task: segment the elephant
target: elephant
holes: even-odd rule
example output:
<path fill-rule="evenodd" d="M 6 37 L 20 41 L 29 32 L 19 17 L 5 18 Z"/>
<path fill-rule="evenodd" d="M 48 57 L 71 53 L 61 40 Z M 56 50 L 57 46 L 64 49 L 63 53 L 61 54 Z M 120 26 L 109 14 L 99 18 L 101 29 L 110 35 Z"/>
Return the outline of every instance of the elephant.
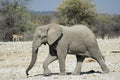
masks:
<path fill-rule="evenodd" d="M 107 73 L 110 71 L 105 63 L 104 59 L 98 46 L 98 44 L 95 36 L 93 32 L 86 26 L 81 24 L 70 27 L 65 26 L 54 23 L 51 23 L 46 25 L 37 27 L 35 31 L 33 36 L 32 51 L 32 58 L 30 63 L 27 69 L 26 68 L 26 73 L 27 77 L 29 75 L 28 73 L 34 65 L 36 61 L 38 51 L 39 47 L 43 44 L 45 45 L 48 44 L 49 48 L 49 52 L 48 56 L 43 63 L 43 67 L 44 71 L 43 70 L 44 75 L 50 75 L 51 72 L 48 67 L 49 64 L 56 60 L 58 60 L 59 64 L 60 72 L 59 74 L 61 75 L 65 75 L 65 63 L 66 55 L 68 54 L 72 54 L 76 56 L 77 62 L 75 69 L 72 73 L 74 75 L 80 75 L 81 70 L 81 66 L 85 58 L 88 56 L 94 59 L 98 62 L 100 66 L 103 71 L 103 73 Z"/>

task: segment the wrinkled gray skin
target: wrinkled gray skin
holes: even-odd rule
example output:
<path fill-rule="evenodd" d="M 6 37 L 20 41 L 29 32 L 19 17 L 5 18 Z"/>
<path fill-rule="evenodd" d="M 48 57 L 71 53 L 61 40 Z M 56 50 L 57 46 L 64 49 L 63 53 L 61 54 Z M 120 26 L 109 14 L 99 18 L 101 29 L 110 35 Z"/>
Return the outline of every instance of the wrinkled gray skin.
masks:
<path fill-rule="evenodd" d="M 38 50 L 39 47 L 43 44 L 48 44 L 49 46 L 49 54 L 45 61 L 44 61 L 43 65 L 44 71 L 44 75 L 50 75 L 50 70 L 48 69 L 48 65 L 54 61 L 58 59 L 59 61 L 60 73 L 61 75 L 65 75 L 65 62 L 66 56 L 67 54 L 71 54 L 76 55 L 77 63 L 76 67 L 73 73 L 72 74 L 76 75 L 80 74 L 81 70 L 81 66 L 86 56 L 89 56 L 96 60 L 99 64 L 103 71 L 103 73 L 108 73 L 109 71 L 106 65 L 102 56 L 96 40 L 95 36 L 91 30 L 85 26 L 83 25 L 76 25 L 72 27 L 67 27 L 60 25 L 56 24 L 52 23 L 54 24 L 50 24 L 43 26 L 38 27 L 35 31 L 32 47 L 32 57 L 31 62 L 26 71 L 26 75 L 28 75 L 28 71 L 32 68 L 36 61 Z"/>

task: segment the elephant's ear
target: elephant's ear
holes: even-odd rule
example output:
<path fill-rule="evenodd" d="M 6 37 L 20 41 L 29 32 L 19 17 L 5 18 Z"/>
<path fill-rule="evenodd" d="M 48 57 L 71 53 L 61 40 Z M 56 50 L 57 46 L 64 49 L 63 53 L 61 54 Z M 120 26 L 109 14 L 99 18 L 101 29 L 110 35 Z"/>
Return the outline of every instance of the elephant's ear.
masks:
<path fill-rule="evenodd" d="M 48 30 L 48 42 L 50 45 L 54 43 L 58 38 L 59 40 L 59 38 L 62 34 L 62 28 L 58 25 L 54 26 L 50 26 Z"/>

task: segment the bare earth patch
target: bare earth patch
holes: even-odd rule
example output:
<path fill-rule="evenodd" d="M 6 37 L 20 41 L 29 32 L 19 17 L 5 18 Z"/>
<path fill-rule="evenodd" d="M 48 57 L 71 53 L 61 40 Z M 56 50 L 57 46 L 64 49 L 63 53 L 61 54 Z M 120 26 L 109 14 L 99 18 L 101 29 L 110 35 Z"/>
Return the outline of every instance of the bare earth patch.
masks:
<path fill-rule="evenodd" d="M 66 61 L 66 69 L 67 75 L 63 76 L 59 76 L 59 66 L 58 61 L 53 62 L 49 67 L 51 71 L 53 74 L 52 76 L 46 77 L 43 76 L 43 63 L 48 54 L 48 46 L 41 46 L 39 49 L 38 57 L 37 61 L 35 65 L 30 72 L 30 77 L 28 78 L 26 77 L 25 72 L 25 71 L 29 64 L 31 59 L 31 52 L 32 42 L 0 42 L 0 80 L 120 80 L 120 39 L 111 39 L 107 40 L 107 39 L 104 40 L 98 39 L 98 43 L 102 53 L 105 57 L 105 60 L 107 65 L 110 70 L 110 73 L 104 74 L 99 73 L 102 71 L 100 67 L 97 62 L 93 60 L 90 58 L 86 58 L 82 66 L 82 75 L 72 75 L 70 74 L 74 69 L 76 65 L 76 60 L 74 55 L 68 55 Z"/>

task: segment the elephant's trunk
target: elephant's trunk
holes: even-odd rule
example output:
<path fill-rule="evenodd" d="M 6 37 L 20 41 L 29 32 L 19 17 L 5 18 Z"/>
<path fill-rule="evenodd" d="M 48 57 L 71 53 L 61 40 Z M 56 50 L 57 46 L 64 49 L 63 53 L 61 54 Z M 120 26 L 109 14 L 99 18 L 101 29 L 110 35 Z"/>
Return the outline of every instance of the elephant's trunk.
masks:
<path fill-rule="evenodd" d="M 31 69 L 34 65 L 36 61 L 37 57 L 38 49 L 40 45 L 41 47 L 41 43 L 38 47 L 33 41 L 32 50 L 32 58 L 30 64 L 26 70 L 26 74 L 28 77 L 29 73 L 28 75 L 29 70 L 31 70 Z"/>

